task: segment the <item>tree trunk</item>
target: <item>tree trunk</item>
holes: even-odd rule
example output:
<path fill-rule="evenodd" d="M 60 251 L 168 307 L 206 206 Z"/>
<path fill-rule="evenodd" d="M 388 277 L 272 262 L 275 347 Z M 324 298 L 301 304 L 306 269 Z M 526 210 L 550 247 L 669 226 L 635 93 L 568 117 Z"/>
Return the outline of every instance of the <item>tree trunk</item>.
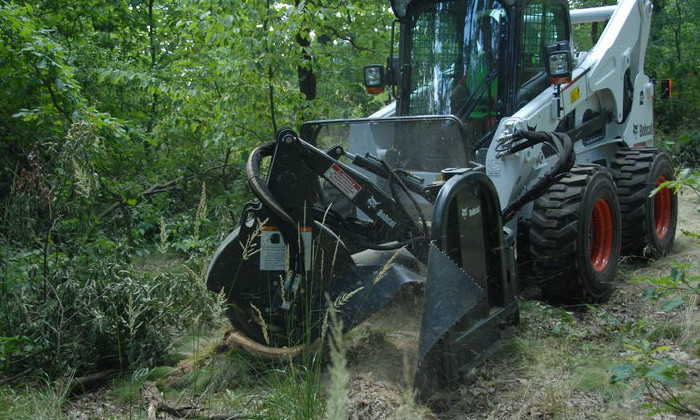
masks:
<path fill-rule="evenodd" d="M 310 31 L 306 25 L 303 25 L 296 35 L 296 41 L 301 50 L 302 62 L 297 68 L 299 89 L 308 101 L 316 98 L 316 93 L 317 81 L 316 76 L 313 70 L 312 58 L 309 52 L 310 43 Z M 300 0 L 295 0 L 295 6 L 298 8 L 301 2 Z M 301 13 L 306 13 L 305 8 Z"/>
<path fill-rule="evenodd" d="M 148 30 L 151 62 L 150 63 L 151 74 L 155 75 L 157 60 L 157 43 L 155 30 L 154 5 L 154 0 L 150 0 L 148 4 Z M 158 93 L 153 93 L 151 101 L 150 118 L 147 127 L 147 133 L 152 133 L 156 123 L 157 119 Z"/>

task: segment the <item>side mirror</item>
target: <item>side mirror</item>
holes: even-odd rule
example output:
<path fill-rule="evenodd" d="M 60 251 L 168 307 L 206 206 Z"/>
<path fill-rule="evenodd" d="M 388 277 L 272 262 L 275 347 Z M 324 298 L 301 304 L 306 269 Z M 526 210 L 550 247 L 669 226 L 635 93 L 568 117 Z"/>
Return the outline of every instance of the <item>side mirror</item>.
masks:
<path fill-rule="evenodd" d="M 397 18 L 401 19 L 405 17 L 407 8 L 409 3 L 413 0 L 391 0 L 391 6 L 392 10 Z"/>
<path fill-rule="evenodd" d="M 545 46 L 545 65 L 551 84 L 557 84 L 557 85 L 570 82 L 572 77 L 573 63 L 569 41 L 559 41 Z"/>
<path fill-rule="evenodd" d="M 380 65 L 373 65 L 364 67 L 364 84 L 367 92 L 371 94 L 379 94 L 383 92 L 385 88 L 386 83 L 384 67 Z"/>

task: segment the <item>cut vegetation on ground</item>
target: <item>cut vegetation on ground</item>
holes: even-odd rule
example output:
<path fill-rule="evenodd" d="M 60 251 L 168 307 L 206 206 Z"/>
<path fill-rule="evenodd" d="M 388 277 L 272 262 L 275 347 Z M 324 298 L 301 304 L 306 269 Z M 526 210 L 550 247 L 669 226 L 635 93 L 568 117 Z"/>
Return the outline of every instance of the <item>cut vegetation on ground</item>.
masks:
<path fill-rule="evenodd" d="M 293 360 L 272 361 L 260 359 L 237 347 L 226 324 L 214 329 L 194 329 L 175 344 L 178 364 L 145 369 L 115 377 L 98 390 L 75 395 L 56 382 L 26 389 L 4 387 L 0 389 L 0 418 L 238 418 L 325 418 L 378 419 L 389 418 L 464 419 L 607 418 L 611 419 L 658 418 L 693 418 L 700 411 L 700 316 L 698 292 L 700 245 L 693 232 L 700 232 L 699 204 L 695 196 L 684 196 L 681 201 L 680 228 L 673 254 L 659 261 L 624 260 L 620 272 L 621 284 L 608 302 L 592 307 L 554 307 L 541 300 L 536 289 L 526 287 L 521 302 L 521 324 L 517 335 L 483 366 L 467 374 L 458 387 L 436 393 L 424 405 L 415 402 L 409 385 L 418 335 L 420 294 L 408 293 L 331 346 L 318 348 Z"/>

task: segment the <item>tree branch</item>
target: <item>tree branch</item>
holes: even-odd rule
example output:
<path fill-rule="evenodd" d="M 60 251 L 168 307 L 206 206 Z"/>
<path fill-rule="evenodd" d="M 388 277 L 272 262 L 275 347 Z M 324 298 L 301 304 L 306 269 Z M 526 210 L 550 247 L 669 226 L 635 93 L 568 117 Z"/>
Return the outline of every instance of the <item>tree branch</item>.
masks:
<path fill-rule="evenodd" d="M 337 29 L 330 26 L 324 25 L 324 29 L 325 29 L 332 33 L 338 38 L 348 42 L 356 49 L 361 51 L 374 52 L 374 50 L 369 48 L 358 45 L 352 36 L 345 36 L 340 33 Z"/>
<path fill-rule="evenodd" d="M 183 175 L 161 184 L 157 184 L 150 187 L 138 194 L 141 198 L 145 198 L 172 190 L 176 188 L 178 183 L 184 180 L 188 180 L 194 178 L 196 174 L 192 174 L 188 175 Z M 119 201 L 112 204 L 104 210 L 97 216 L 99 221 L 122 205 L 121 196 L 113 194 L 107 189 L 109 193 L 119 200 Z M 203 174 L 220 169 L 229 165 L 228 162 L 207 168 L 197 174 Z"/>
<path fill-rule="evenodd" d="M 153 382 L 145 382 L 141 391 L 146 404 L 148 415 L 148 419 L 156 419 L 158 411 L 164 413 L 180 418 L 198 418 L 210 420 L 222 420 L 229 419 L 233 420 L 240 419 L 257 419 L 262 417 L 251 415 L 227 414 L 207 414 L 202 410 L 193 406 L 171 406 L 165 401 L 157 387 Z"/>

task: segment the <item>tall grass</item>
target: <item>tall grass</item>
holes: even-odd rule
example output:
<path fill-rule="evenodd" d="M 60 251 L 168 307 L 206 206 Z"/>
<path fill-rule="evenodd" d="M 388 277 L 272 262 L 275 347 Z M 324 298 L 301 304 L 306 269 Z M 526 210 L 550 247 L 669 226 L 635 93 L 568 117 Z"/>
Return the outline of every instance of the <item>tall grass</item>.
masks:
<path fill-rule="evenodd" d="M 68 399 L 69 389 L 57 390 L 49 381 L 45 380 L 42 385 L 36 388 L 15 389 L 8 386 L 0 387 L 0 420 L 31 419 L 65 419 L 69 418 L 63 413 L 63 407 Z"/>
<path fill-rule="evenodd" d="M 330 333 L 328 337 L 330 352 L 329 383 L 327 388 L 328 392 L 326 406 L 326 417 L 330 420 L 344 420 L 348 418 L 349 403 L 348 388 L 350 377 L 347 367 L 347 363 L 346 350 L 344 346 L 343 327 L 342 321 L 337 315 L 337 311 L 333 308 L 329 311 L 330 323 Z"/>

